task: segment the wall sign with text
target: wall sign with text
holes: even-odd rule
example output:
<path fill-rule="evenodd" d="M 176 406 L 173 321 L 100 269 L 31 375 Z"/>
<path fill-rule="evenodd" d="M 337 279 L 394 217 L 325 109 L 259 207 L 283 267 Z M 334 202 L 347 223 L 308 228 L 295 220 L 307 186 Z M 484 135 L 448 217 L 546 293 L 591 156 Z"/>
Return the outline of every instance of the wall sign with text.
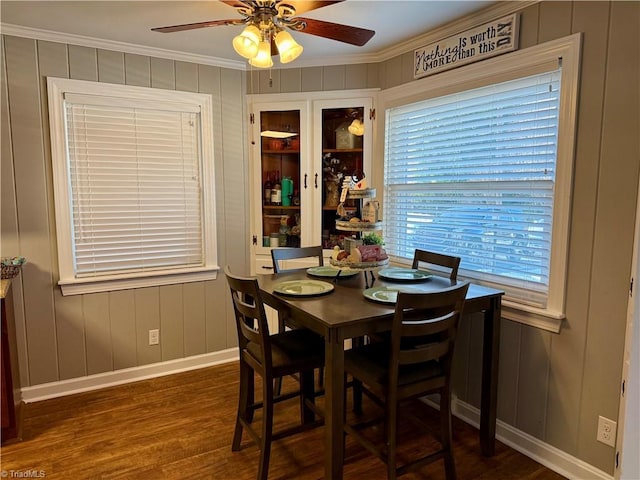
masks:
<path fill-rule="evenodd" d="M 415 50 L 414 59 L 414 79 L 419 78 L 512 51 L 518 48 L 519 14 L 513 14 L 482 25 Z"/>

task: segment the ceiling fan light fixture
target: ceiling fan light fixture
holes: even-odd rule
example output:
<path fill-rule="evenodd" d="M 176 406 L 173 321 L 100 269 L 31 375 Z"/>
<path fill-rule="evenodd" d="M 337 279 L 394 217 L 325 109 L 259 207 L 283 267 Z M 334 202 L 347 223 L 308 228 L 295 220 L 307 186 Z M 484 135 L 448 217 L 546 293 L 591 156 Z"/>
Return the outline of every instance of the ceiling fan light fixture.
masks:
<path fill-rule="evenodd" d="M 249 62 L 252 66 L 260 68 L 269 68 L 273 66 L 273 62 L 271 56 L 271 45 L 269 41 L 261 41 L 259 44 L 257 55 L 249 60 Z"/>
<path fill-rule="evenodd" d="M 261 36 L 260 30 L 254 25 L 248 25 L 239 36 L 234 37 L 232 44 L 235 51 L 244 58 L 253 59 L 259 52 L 259 48 Z"/>
<path fill-rule="evenodd" d="M 276 35 L 274 39 L 279 53 L 281 63 L 286 64 L 296 59 L 303 52 L 303 47 L 296 42 L 291 35 L 291 34 L 284 30 L 280 30 Z"/>

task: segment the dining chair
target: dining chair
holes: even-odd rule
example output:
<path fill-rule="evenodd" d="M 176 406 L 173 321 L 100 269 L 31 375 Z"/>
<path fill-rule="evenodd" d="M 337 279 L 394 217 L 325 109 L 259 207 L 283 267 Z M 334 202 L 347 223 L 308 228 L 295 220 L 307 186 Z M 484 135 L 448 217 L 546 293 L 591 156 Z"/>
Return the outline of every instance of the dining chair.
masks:
<path fill-rule="evenodd" d="M 288 248 L 273 248 L 271 251 L 274 273 L 280 273 L 293 270 L 297 270 L 299 268 L 284 268 L 282 264 L 283 261 L 296 259 L 317 258 L 317 266 L 324 266 L 323 251 L 322 246 L 308 246 L 310 247 Z M 286 327 L 295 328 L 290 324 L 282 313 L 278 311 L 278 327 L 280 332 L 285 331 Z M 280 395 L 282 386 L 282 378 L 277 379 L 274 387 L 276 394 Z M 318 381 L 319 386 L 323 386 L 324 369 L 320 367 Z"/>
<path fill-rule="evenodd" d="M 457 275 L 461 259 L 460 257 L 448 255 L 430 251 L 415 249 L 412 267 L 414 269 L 419 269 L 423 263 L 429 265 L 434 265 L 439 267 L 443 267 L 448 270 L 451 283 L 454 284 L 457 280 Z"/>
<path fill-rule="evenodd" d="M 272 260 L 273 262 L 274 273 L 279 273 L 294 269 L 287 269 L 283 268 L 281 262 L 287 260 L 309 258 L 317 258 L 318 261 L 317 266 L 324 266 L 323 251 L 322 246 L 309 246 L 311 247 L 287 248 L 275 248 L 271 249 Z"/>
<path fill-rule="evenodd" d="M 225 272 L 232 298 L 238 337 L 240 373 L 238 408 L 232 445 L 232 451 L 240 450 L 243 431 L 246 429 L 259 448 L 260 456 L 257 480 L 267 480 L 269 461 L 272 442 L 322 424 L 315 417 L 321 414 L 314 402 L 314 370 L 324 365 L 324 339 L 308 329 L 291 330 L 270 334 L 266 315 L 257 279 L 232 275 L 227 265 Z M 273 433 L 273 416 L 275 404 L 299 396 L 300 408 L 300 424 Z M 274 379 L 298 373 L 300 380 L 300 389 L 277 397 L 272 387 Z M 255 401 L 255 374 L 262 378 L 262 401 Z M 253 426 L 254 411 L 262 409 L 261 431 Z"/>
<path fill-rule="evenodd" d="M 364 393 L 384 408 L 384 416 L 376 420 L 384 422 L 384 439 L 381 447 L 362 432 L 372 424 L 371 420 L 357 424 L 344 423 L 345 433 L 352 436 L 364 447 L 387 464 L 387 479 L 393 479 L 411 470 L 440 459 L 444 459 L 446 478 L 451 480 L 456 478 L 452 444 L 451 415 L 451 366 L 458 322 L 462 315 L 465 297 L 469 284 L 465 282 L 441 291 L 428 293 L 398 293 L 391 333 L 391 341 L 374 343 L 354 348 L 345 352 L 345 381 L 348 373 L 362 388 Z M 440 393 L 440 433 L 441 449 L 409 461 L 401 466 L 397 467 L 397 438 L 399 413 L 407 411 L 399 408 L 401 402 L 433 393 Z M 416 425 L 425 424 L 418 418 L 414 418 Z"/>

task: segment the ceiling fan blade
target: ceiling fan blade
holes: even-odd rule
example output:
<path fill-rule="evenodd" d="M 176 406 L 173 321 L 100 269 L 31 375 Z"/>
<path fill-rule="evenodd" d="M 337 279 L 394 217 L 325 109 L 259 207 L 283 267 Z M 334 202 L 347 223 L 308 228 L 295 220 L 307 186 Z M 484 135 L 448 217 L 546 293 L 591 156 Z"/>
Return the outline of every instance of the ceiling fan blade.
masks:
<path fill-rule="evenodd" d="M 296 15 L 314 10 L 319 8 L 328 6 L 334 4 L 343 2 L 345 0 L 331 0 L 325 1 L 319 0 L 315 1 L 307 0 L 283 0 L 277 3 L 280 4 L 284 4 L 292 6 L 295 9 Z"/>
<path fill-rule="evenodd" d="M 228 19 L 224 20 L 217 20 L 186 24 L 152 28 L 151 30 L 156 32 L 167 33 L 196 29 L 208 27 L 230 25 L 235 25 L 244 24 L 243 20 L 235 19 Z"/>
<path fill-rule="evenodd" d="M 329 22 L 307 18 L 295 17 L 296 20 L 304 21 L 306 27 L 296 30 L 301 32 L 358 46 L 363 46 L 374 36 L 375 31 L 362 28 Z"/>

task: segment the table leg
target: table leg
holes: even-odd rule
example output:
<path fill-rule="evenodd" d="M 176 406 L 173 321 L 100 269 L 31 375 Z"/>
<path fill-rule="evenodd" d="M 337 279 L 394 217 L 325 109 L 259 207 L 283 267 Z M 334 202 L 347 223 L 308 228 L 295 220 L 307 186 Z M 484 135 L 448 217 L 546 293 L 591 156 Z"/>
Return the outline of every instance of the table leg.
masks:
<path fill-rule="evenodd" d="M 325 480 L 341 480 L 343 476 L 343 463 L 344 453 L 343 449 L 344 407 L 345 394 L 344 377 L 344 343 L 332 331 L 326 338 L 325 349 Z"/>
<path fill-rule="evenodd" d="M 481 452 L 486 456 L 492 456 L 495 451 L 495 438 L 497 407 L 498 368 L 501 312 L 501 303 L 500 298 L 491 298 L 491 307 L 484 312 L 483 358 L 482 371 L 480 435 Z"/>

